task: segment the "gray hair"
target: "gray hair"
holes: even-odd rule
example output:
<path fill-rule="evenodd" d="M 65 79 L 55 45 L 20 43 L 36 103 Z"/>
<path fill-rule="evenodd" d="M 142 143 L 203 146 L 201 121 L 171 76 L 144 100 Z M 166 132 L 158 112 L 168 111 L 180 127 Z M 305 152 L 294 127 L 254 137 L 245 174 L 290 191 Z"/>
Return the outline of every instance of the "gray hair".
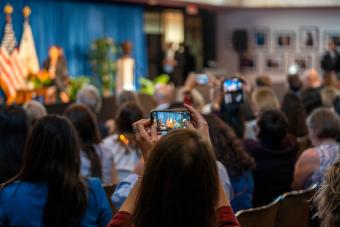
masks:
<path fill-rule="evenodd" d="M 102 102 L 100 94 L 98 90 L 95 86 L 91 85 L 87 85 L 78 91 L 76 98 L 76 103 L 85 105 L 89 107 L 94 113 L 99 113 L 101 109 L 102 105 Z"/>
<path fill-rule="evenodd" d="M 41 118 L 47 115 L 47 113 L 46 109 L 42 104 L 37 101 L 33 100 L 29 100 L 31 101 L 26 102 L 23 106 L 24 109 L 28 118 L 28 121 L 30 125 L 33 125 L 34 123 L 35 122 Z"/>

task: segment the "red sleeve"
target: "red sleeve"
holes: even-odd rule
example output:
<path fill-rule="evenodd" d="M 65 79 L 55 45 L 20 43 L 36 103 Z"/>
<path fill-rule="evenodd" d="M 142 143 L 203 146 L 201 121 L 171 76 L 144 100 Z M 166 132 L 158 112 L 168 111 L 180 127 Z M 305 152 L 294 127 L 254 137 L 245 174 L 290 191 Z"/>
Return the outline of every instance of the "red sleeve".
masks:
<path fill-rule="evenodd" d="M 220 207 L 217 212 L 217 219 L 218 227 L 241 227 L 234 214 L 231 208 L 232 207 L 226 206 L 222 207 Z"/>
<path fill-rule="evenodd" d="M 125 226 L 131 217 L 131 214 L 127 212 L 121 211 L 119 211 L 112 219 L 110 222 L 107 226 L 108 227 L 121 227 Z"/>

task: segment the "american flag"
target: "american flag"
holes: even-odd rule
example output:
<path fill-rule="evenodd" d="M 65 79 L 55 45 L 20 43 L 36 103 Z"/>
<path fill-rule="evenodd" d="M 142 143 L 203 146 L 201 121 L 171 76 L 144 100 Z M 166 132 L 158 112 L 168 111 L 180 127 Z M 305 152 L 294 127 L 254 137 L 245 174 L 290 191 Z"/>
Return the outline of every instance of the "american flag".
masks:
<path fill-rule="evenodd" d="M 0 51 L 0 86 L 4 91 L 7 97 L 7 103 L 10 104 L 14 101 L 16 95 L 16 91 L 21 89 L 25 89 L 26 85 L 22 68 L 22 64 L 18 52 L 17 47 L 16 49 L 17 44 L 11 21 L 10 15 L 7 15 L 6 22 L 3 39 L 2 39 Z"/>

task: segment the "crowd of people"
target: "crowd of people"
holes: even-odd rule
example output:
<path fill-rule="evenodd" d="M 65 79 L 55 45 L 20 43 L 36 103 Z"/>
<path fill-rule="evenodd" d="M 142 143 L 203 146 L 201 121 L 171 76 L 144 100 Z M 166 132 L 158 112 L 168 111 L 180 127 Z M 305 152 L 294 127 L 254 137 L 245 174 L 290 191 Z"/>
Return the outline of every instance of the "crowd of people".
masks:
<path fill-rule="evenodd" d="M 144 227 L 163 226 L 182 226 L 223 227 L 240 226 L 235 216 L 237 211 L 269 204 L 285 192 L 309 188 L 316 184 L 320 187 L 314 201 L 322 226 L 340 226 L 339 203 L 340 121 L 340 100 L 338 82 L 334 74 L 327 74 L 321 79 L 316 71 L 312 69 L 301 75 L 291 75 L 287 77 L 288 90 L 282 99 L 277 96 L 268 77 L 259 77 L 254 85 L 246 78 L 241 78 L 245 98 L 243 103 L 226 103 L 219 79 L 209 74 L 209 83 L 203 86 L 196 83 L 196 74 L 189 74 L 183 87 L 178 89 L 168 84 L 156 85 L 154 97 L 156 110 L 183 108 L 190 112 L 192 122 L 185 122 L 186 129 L 176 129 L 160 137 L 137 94 L 130 91 L 122 91 L 116 100 L 117 106 L 116 114 L 109 122 L 100 122 L 97 116 L 101 108 L 101 99 L 96 88 L 90 85 L 78 91 L 76 103 L 69 105 L 61 116 L 47 114 L 45 107 L 36 101 L 30 101 L 24 105 L 3 107 L 0 112 L 0 226 L 107 226 L 111 227 L 130 226 Z M 108 200 L 102 185 L 116 185 L 115 190 Z M 113 215 L 110 203 L 120 211 Z"/>

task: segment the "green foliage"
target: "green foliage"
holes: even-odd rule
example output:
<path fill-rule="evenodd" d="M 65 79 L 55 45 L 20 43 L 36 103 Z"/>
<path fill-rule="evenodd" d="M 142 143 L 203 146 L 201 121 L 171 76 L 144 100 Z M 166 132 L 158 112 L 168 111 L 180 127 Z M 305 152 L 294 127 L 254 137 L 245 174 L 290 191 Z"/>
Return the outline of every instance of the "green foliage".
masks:
<path fill-rule="evenodd" d="M 81 89 L 86 85 L 90 83 L 90 77 L 88 76 L 77 76 L 79 77 L 71 78 L 70 77 L 69 84 L 69 85 L 67 89 L 67 93 L 72 101 L 74 101 L 76 100 L 76 96 L 77 92 Z"/>
<path fill-rule="evenodd" d="M 116 71 L 114 59 L 116 50 L 113 40 L 107 37 L 105 38 L 100 38 L 96 40 L 91 44 L 90 55 L 90 62 L 92 66 L 93 71 L 99 82 L 101 87 L 101 92 L 104 93 L 104 91 L 111 93 L 115 86 L 115 71 Z"/>
<path fill-rule="evenodd" d="M 140 86 L 141 84 L 140 93 L 141 93 L 149 95 L 153 95 L 154 94 L 155 86 L 158 84 L 166 84 L 170 81 L 170 77 L 166 74 L 163 74 L 158 76 L 153 80 L 152 80 L 145 78 L 140 78 L 139 80 Z"/>

